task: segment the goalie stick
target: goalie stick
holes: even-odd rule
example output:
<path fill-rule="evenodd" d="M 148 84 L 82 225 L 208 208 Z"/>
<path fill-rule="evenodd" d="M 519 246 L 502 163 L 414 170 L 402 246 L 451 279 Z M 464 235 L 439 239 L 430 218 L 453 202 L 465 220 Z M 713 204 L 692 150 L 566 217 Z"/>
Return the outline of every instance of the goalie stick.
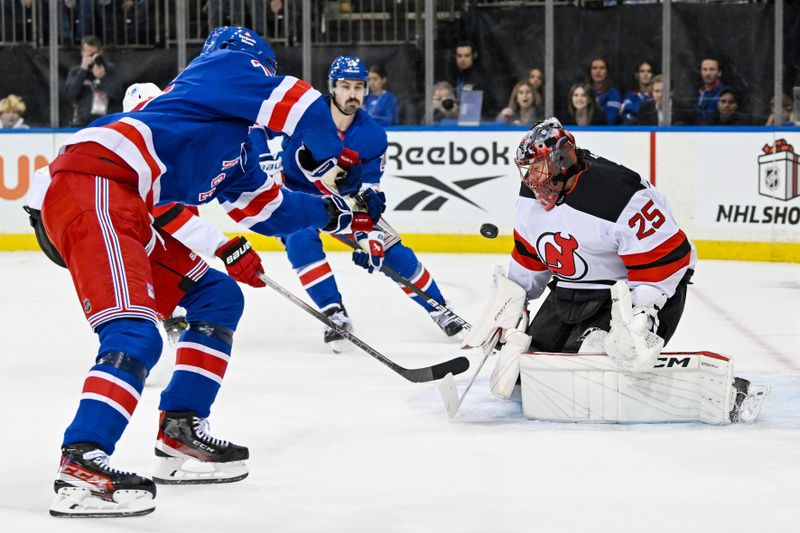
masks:
<path fill-rule="evenodd" d="M 305 302 L 261 272 L 258 277 L 268 286 L 331 328 L 368 354 L 382 363 L 389 368 L 409 381 L 418 383 L 438 380 L 449 374 L 459 374 L 465 372 L 469 367 L 469 362 L 467 358 L 462 356 L 427 367 L 412 369 L 404 368 L 386 357 L 347 330 L 335 324 L 325 315 Z"/>
<path fill-rule="evenodd" d="M 500 337 L 500 330 L 498 330 L 489 342 L 482 346 L 483 356 L 461 395 L 458 394 L 458 389 L 453 374 L 449 373 L 443 377 L 439 384 L 438 388 L 448 416 L 449 421 L 453 419 L 457 413 L 465 397 L 471 388 L 487 359 L 492 352 Z"/>
<path fill-rule="evenodd" d="M 410 290 L 422 299 L 433 308 L 451 317 L 466 330 L 470 330 L 472 326 L 462 318 L 445 305 L 442 304 L 415 285 L 386 264 L 382 264 L 380 270 L 388 275 L 394 281 Z M 354 240 L 342 235 L 332 235 L 338 240 L 355 250 L 363 250 Z"/>

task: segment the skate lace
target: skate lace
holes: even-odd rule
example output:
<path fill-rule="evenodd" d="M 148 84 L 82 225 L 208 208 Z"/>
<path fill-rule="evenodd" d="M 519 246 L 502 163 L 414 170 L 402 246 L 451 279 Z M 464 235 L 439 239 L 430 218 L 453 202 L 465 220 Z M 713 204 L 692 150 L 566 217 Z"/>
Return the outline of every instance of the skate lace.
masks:
<path fill-rule="evenodd" d="M 202 418 L 194 417 L 194 429 L 198 436 L 206 440 L 215 446 L 224 447 L 228 446 L 228 441 L 214 437 L 209 434 L 210 430 L 210 425 L 207 418 Z"/>
<path fill-rule="evenodd" d="M 132 475 L 131 473 L 114 468 L 109 465 L 109 456 L 101 450 L 95 450 L 84 453 L 83 458 L 88 461 L 90 461 L 105 471 L 110 473 L 122 475 Z"/>

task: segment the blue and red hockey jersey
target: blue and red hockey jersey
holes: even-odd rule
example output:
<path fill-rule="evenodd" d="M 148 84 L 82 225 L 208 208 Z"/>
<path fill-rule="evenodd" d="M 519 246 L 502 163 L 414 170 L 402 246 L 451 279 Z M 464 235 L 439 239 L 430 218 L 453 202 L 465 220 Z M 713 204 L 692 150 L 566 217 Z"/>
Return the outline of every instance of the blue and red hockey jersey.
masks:
<path fill-rule="evenodd" d="M 136 173 L 138 181 L 132 184 L 149 206 L 175 202 L 196 206 L 217 198 L 232 218 L 255 231 L 272 234 L 295 229 L 305 221 L 293 219 L 289 227 L 281 227 L 291 218 L 313 217 L 304 227 L 324 225 L 327 217 L 318 198 L 286 194 L 259 168 L 257 155 L 247 141 L 250 130 L 255 125 L 286 134 L 309 149 L 315 160 L 322 161 L 339 156 L 343 146 L 324 98 L 306 82 L 290 76 L 272 76 L 260 62 L 248 54 L 236 50 L 221 49 L 199 55 L 159 96 L 141 103 L 132 112 L 104 116 L 74 135 L 61 147 L 86 142 L 97 143 L 119 155 Z M 264 224 L 280 208 L 280 216 Z"/>
<path fill-rule="evenodd" d="M 353 122 L 345 132 L 339 132 L 345 147 L 359 153 L 359 163 L 349 170 L 343 184 L 339 189 L 339 193 L 346 196 L 356 193 L 364 186 L 378 188 L 385 166 L 385 153 L 388 146 L 386 131 L 379 125 L 364 111 L 358 110 Z M 301 147 L 302 139 L 290 136 L 284 139 L 281 156 L 283 165 L 284 182 L 290 190 L 320 195 L 320 192 L 314 184 L 307 179 L 298 164 L 295 155 Z M 324 96 L 326 111 L 330 117 L 330 96 Z"/>

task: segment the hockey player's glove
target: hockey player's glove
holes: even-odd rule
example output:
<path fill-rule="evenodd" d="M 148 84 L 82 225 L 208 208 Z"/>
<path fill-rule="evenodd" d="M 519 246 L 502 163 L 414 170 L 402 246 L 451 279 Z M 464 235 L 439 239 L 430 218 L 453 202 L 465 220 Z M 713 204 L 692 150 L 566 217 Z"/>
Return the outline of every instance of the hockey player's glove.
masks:
<path fill-rule="evenodd" d="M 354 211 L 361 212 L 365 212 L 373 221 L 373 225 L 379 220 L 386 207 L 386 200 L 385 193 L 369 188 L 367 188 L 355 195 L 355 204 Z M 353 227 L 354 231 L 359 231 L 359 228 Z M 372 229 L 371 227 L 362 231 L 368 231 Z"/>
<path fill-rule="evenodd" d="M 224 244 L 216 251 L 215 255 L 223 260 L 229 275 L 236 281 L 255 287 L 264 287 L 266 284 L 260 279 L 259 275 L 264 273 L 260 256 L 252 249 L 252 245 L 243 237 L 239 236 L 232 239 Z"/>
<path fill-rule="evenodd" d="M 610 331 L 603 341 L 604 348 L 609 356 L 622 370 L 632 372 L 646 372 L 652 369 L 664 345 L 664 339 L 657 335 L 658 323 L 658 312 L 667 300 L 665 294 L 656 302 L 640 306 L 632 307 L 630 292 L 627 285 L 624 281 L 618 281 L 611 289 L 612 302 Z"/>
<path fill-rule="evenodd" d="M 297 164 L 308 180 L 312 182 L 320 191 L 324 195 L 340 195 L 342 190 L 353 187 L 349 182 L 357 178 L 352 175 L 348 181 L 348 171 L 359 162 L 358 152 L 344 148 L 338 158 L 330 158 L 320 163 L 315 161 L 310 151 L 303 145 L 295 154 Z M 356 190 L 359 184 L 354 184 Z"/>
<path fill-rule="evenodd" d="M 355 264 L 365 269 L 370 273 L 381 268 L 384 256 L 384 246 L 385 236 L 383 232 L 379 230 L 374 230 L 367 232 L 356 232 L 354 234 L 356 241 L 362 249 L 353 251 L 352 259 Z"/>

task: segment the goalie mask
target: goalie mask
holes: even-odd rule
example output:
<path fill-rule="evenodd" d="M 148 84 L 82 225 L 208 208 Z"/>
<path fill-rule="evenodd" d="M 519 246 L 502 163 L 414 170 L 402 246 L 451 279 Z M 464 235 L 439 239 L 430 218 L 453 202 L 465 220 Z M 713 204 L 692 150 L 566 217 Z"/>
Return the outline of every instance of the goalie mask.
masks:
<path fill-rule="evenodd" d="M 567 181 L 572 174 L 571 170 L 577 163 L 576 147 L 573 135 L 566 130 L 556 118 L 549 118 L 539 123 L 530 130 L 521 141 L 516 153 L 515 162 L 520 172 L 522 182 L 530 188 L 546 210 L 550 210 L 563 200 Z"/>

